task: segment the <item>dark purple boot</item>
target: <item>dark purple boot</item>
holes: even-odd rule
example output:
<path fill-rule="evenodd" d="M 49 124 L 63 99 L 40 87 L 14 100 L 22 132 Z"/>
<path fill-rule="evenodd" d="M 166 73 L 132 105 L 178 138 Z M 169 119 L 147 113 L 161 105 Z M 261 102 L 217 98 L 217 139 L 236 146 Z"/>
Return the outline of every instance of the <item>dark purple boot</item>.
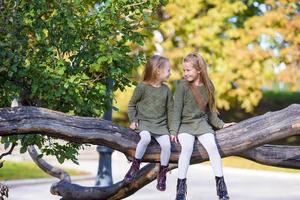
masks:
<path fill-rule="evenodd" d="M 129 170 L 126 174 L 124 180 L 126 182 L 130 182 L 134 179 L 136 175 L 139 170 L 141 161 L 141 159 L 138 159 L 134 158 L 134 161 L 133 159 L 132 164 Z"/>
<path fill-rule="evenodd" d="M 166 187 L 166 175 L 168 168 L 168 166 L 160 166 L 159 171 L 157 177 L 157 184 L 156 188 L 160 191 L 165 191 Z"/>
<path fill-rule="evenodd" d="M 229 196 L 227 190 L 226 184 L 225 183 L 223 175 L 222 177 L 216 177 L 216 182 L 217 194 L 219 198 L 219 200 L 229 200 Z"/>
<path fill-rule="evenodd" d="M 176 199 L 174 200 L 186 200 L 187 191 L 186 178 L 184 179 L 178 179 L 177 182 L 177 190 Z"/>

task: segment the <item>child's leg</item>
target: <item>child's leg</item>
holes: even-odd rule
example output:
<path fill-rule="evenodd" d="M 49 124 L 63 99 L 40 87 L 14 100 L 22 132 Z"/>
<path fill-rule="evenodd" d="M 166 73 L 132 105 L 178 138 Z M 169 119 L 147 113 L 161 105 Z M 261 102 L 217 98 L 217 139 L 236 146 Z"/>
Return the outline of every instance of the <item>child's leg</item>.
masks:
<path fill-rule="evenodd" d="M 185 179 L 186 177 L 188 168 L 190 163 L 190 159 L 193 151 L 195 136 L 192 135 L 187 133 L 180 133 L 178 136 L 179 141 L 181 145 L 181 151 L 180 156 L 178 162 L 178 178 L 181 179 Z"/>
<path fill-rule="evenodd" d="M 141 160 L 145 152 L 147 147 L 151 140 L 151 134 L 147 131 L 141 131 L 139 134 L 141 139 L 140 140 L 136 148 L 135 157 L 132 162 L 132 164 L 129 170 L 126 174 L 124 178 L 125 182 L 129 182 L 133 180 L 138 172 L 140 167 Z"/>
<path fill-rule="evenodd" d="M 169 135 L 164 135 L 160 136 L 156 136 L 155 138 L 156 140 L 159 144 L 161 148 L 161 149 L 160 160 L 161 158 L 160 162 L 162 166 L 167 166 L 169 164 L 169 160 L 171 152 L 171 148 L 170 139 Z"/>
<path fill-rule="evenodd" d="M 138 134 L 140 135 L 140 140 L 137 145 L 135 154 L 135 158 L 137 159 L 141 159 L 143 156 L 145 152 L 147 147 L 151 140 L 151 134 L 147 131 L 142 131 Z"/>
<path fill-rule="evenodd" d="M 229 200 L 229 196 L 228 194 L 226 185 L 224 180 L 222 168 L 222 163 L 220 155 L 216 144 L 214 135 L 211 133 L 207 133 L 198 137 L 199 140 L 206 150 L 209 156 L 214 173 L 216 177 L 216 184 L 217 194 L 220 200 Z"/>
<path fill-rule="evenodd" d="M 159 144 L 161 148 L 160 161 L 160 166 L 159 171 L 157 177 L 157 184 L 156 188 L 161 191 L 165 191 L 166 187 L 166 175 L 168 168 L 169 160 L 171 152 L 171 148 L 170 139 L 169 135 L 163 135 L 161 136 L 156 136 L 155 138 Z"/>
<path fill-rule="evenodd" d="M 220 155 L 216 144 L 214 134 L 210 133 L 206 133 L 198 137 L 198 139 L 204 147 L 206 150 L 208 154 L 215 176 L 220 177 L 224 176 L 223 175 L 222 167 L 222 163 Z"/>

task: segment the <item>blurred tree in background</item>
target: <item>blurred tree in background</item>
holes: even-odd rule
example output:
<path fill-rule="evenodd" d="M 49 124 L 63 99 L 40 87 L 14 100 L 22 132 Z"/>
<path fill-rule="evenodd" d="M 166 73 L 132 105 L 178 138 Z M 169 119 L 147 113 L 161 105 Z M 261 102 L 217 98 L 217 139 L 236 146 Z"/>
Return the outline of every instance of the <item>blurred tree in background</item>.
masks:
<path fill-rule="evenodd" d="M 290 92 L 300 91 L 300 2 L 296 0 L 243 0 L 239 1 L 223 0 L 172 0 L 166 6 L 161 8 L 158 15 L 160 22 L 159 29 L 155 30 L 152 37 L 142 49 L 149 55 L 155 53 L 162 54 L 170 59 L 172 64 L 171 73 L 171 80 L 182 78 L 182 58 L 190 52 L 198 51 L 204 56 L 210 67 L 209 72 L 216 88 L 217 102 L 219 108 L 223 110 L 222 117 L 226 120 L 233 120 L 237 121 L 272 110 L 283 108 L 288 103 L 300 102 L 299 95 Z M 117 91 L 117 104 L 121 112 L 114 113 L 115 120 L 121 120 L 126 122 L 127 116 L 126 112 L 127 104 L 132 92 L 132 88 L 127 88 L 126 93 Z M 272 105 L 271 97 L 279 99 L 276 105 Z M 134 77 L 139 81 L 140 72 Z M 277 91 L 286 91 L 283 94 Z"/>
<path fill-rule="evenodd" d="M 157 23 L 153 17 L 160 6 L 167 2 L 160 0 L 139 1 L 131 0 L 78 1 L 74 0 L 50 1 L 43 0 L 22 1 L 5 0 L 0 2 L 0 107 L 9 107 L 14 97 L 18 98 L 24 106 L 33 105 L 82 116 L 101 116 L 105 110 L 113 94 L 106 94 L 106 85 L 109 78 L 114 80 L 114 91 L 118 89 L 122 90 L 132 82 L 128 77 L 132 70 L 144 62 L 144 53 L 139 51 L 132 51 L 133 47 L 137 48 L 143 44 L 148 32 L 157 28 Z M 41 150 L 43 154 L 55 155 L 60 163 L 67 158 L 76 162 L 76 155 L 81 146 L 73 143 L 67 143 L 63 145 L 54 139 L 35 135 L 2 137 L 1 142 L 6 144 L 6 148 L 10 144 L 20 142 L 22 146 L 21 152 L 25 152 L 28 145 L 36 144 Z"/>
<path fill-rule="evenodd" d="M 252 111 L 259 102 L 262 97 L 262 89 L 272 89 L 275 87 L 274 83 L 280 83 L 281 87 L 291 91 L 300 91 L 300 2 L 296 0 L 260 0 L 256 1 L 250 0 L 235 1 L 227 0 L 174 0 L 161 10 L 160 15 L 161 22 L 160 27 L 155 33 L 146 50 L 161 52 L 171 60 L 174 74 L 173 78 L 181 78 L 181 63 L 184 56 L 191 52 L 197 51 L 201 53 L 205 58 L 210 67 L 210 75 L 216 87 L 217 102 L 219 108 L 227 110 L 238 105 L 248 112 Z"/>

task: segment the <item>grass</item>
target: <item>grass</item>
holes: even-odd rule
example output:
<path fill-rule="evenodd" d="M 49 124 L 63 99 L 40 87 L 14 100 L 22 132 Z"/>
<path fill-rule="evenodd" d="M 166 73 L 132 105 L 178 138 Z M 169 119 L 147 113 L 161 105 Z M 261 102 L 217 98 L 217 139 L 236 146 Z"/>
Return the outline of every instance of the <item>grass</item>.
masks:
<path fill-rule="evenodd" d="M 3 166 L 0 170 L 0 180 L 5 180 L 24 179 L 43 178 L 47 178 L 51 177 L 51 176 L 42 171 L 42 170 L 33 163 L 31 162 L 19 162 L 5 161 Z M 88 173 L 71 169 L 63 169 L 71 175 L 88 175 Z"/>
<path fill-rule="evenodd" d="M 223 166 L 226 167 L 240 168 L 247 169 L 259 170 L 272 171 L 282 172 L 295 173 L 300 173 L 300 170 L 294 169 L 283 168 L 270 166 L 263 165 L 243 158 L 237 157 L 231 156 L 233 157 L 227 157 L 222 159 Z M 205 163 L 208 164 L 208 162 Z"/>

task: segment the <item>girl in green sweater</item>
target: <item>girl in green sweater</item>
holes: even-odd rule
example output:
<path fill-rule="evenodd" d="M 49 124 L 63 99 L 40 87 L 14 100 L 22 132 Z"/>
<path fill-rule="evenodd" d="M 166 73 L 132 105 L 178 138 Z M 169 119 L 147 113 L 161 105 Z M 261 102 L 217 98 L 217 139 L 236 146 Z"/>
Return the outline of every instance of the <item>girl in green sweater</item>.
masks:
<path fill-rule="evenodd" d="M 181 145 L 181 153 L 178 162 L 178 176 L 176 200 L 186 200 L 186 176 L 192 153 L 195 139 L 198 139 L 207 151 L 216 178 L 217 194 L 220 200 L 228 200 L 229 198 L 223 175 L 221 159 L 215 140 L 214 131 L 211 125 L 218 129 L 225 128 L 236 123 L 224 123 L 218 116 L 218 112 L 215 103 L 214 90 L 214 86 L 207 73 L 207 66 L 201 55 L 197 53 L 191 53 L 184 58 L 183 63 L 184 76 L 185 80 L 177 81 L 176 88 L 174 106 L 174 113 L 172 123 L 171 141 L 177 142 L 177 138 Z"/>
<path fill-rule="evenodd" d="M 160 167 L 157 179 L 157 189 L 163 192 L 166 188 L 166 174 L 168 167 L 171 150 L 169 129 L 168 125 L 173 113 L 173 97 L 169 87 L 163 83 L 170 77 L 170 64 L 168 59 L 154 54 L 147 63 L 144 73 L 143 81 L 138 84 L 135 89 L 132 97 L 128 105 L 128 113 L 130 124 L 130 128 L 139 132 L 140 140 L 137 145 L 134 159 L 131 166 L 124 179 L 127 182 L 132 181 L 136 175 L 140 167 L 141 160 L 152 137 L 158 142 L 161 148 L 160 163 Z"/>

